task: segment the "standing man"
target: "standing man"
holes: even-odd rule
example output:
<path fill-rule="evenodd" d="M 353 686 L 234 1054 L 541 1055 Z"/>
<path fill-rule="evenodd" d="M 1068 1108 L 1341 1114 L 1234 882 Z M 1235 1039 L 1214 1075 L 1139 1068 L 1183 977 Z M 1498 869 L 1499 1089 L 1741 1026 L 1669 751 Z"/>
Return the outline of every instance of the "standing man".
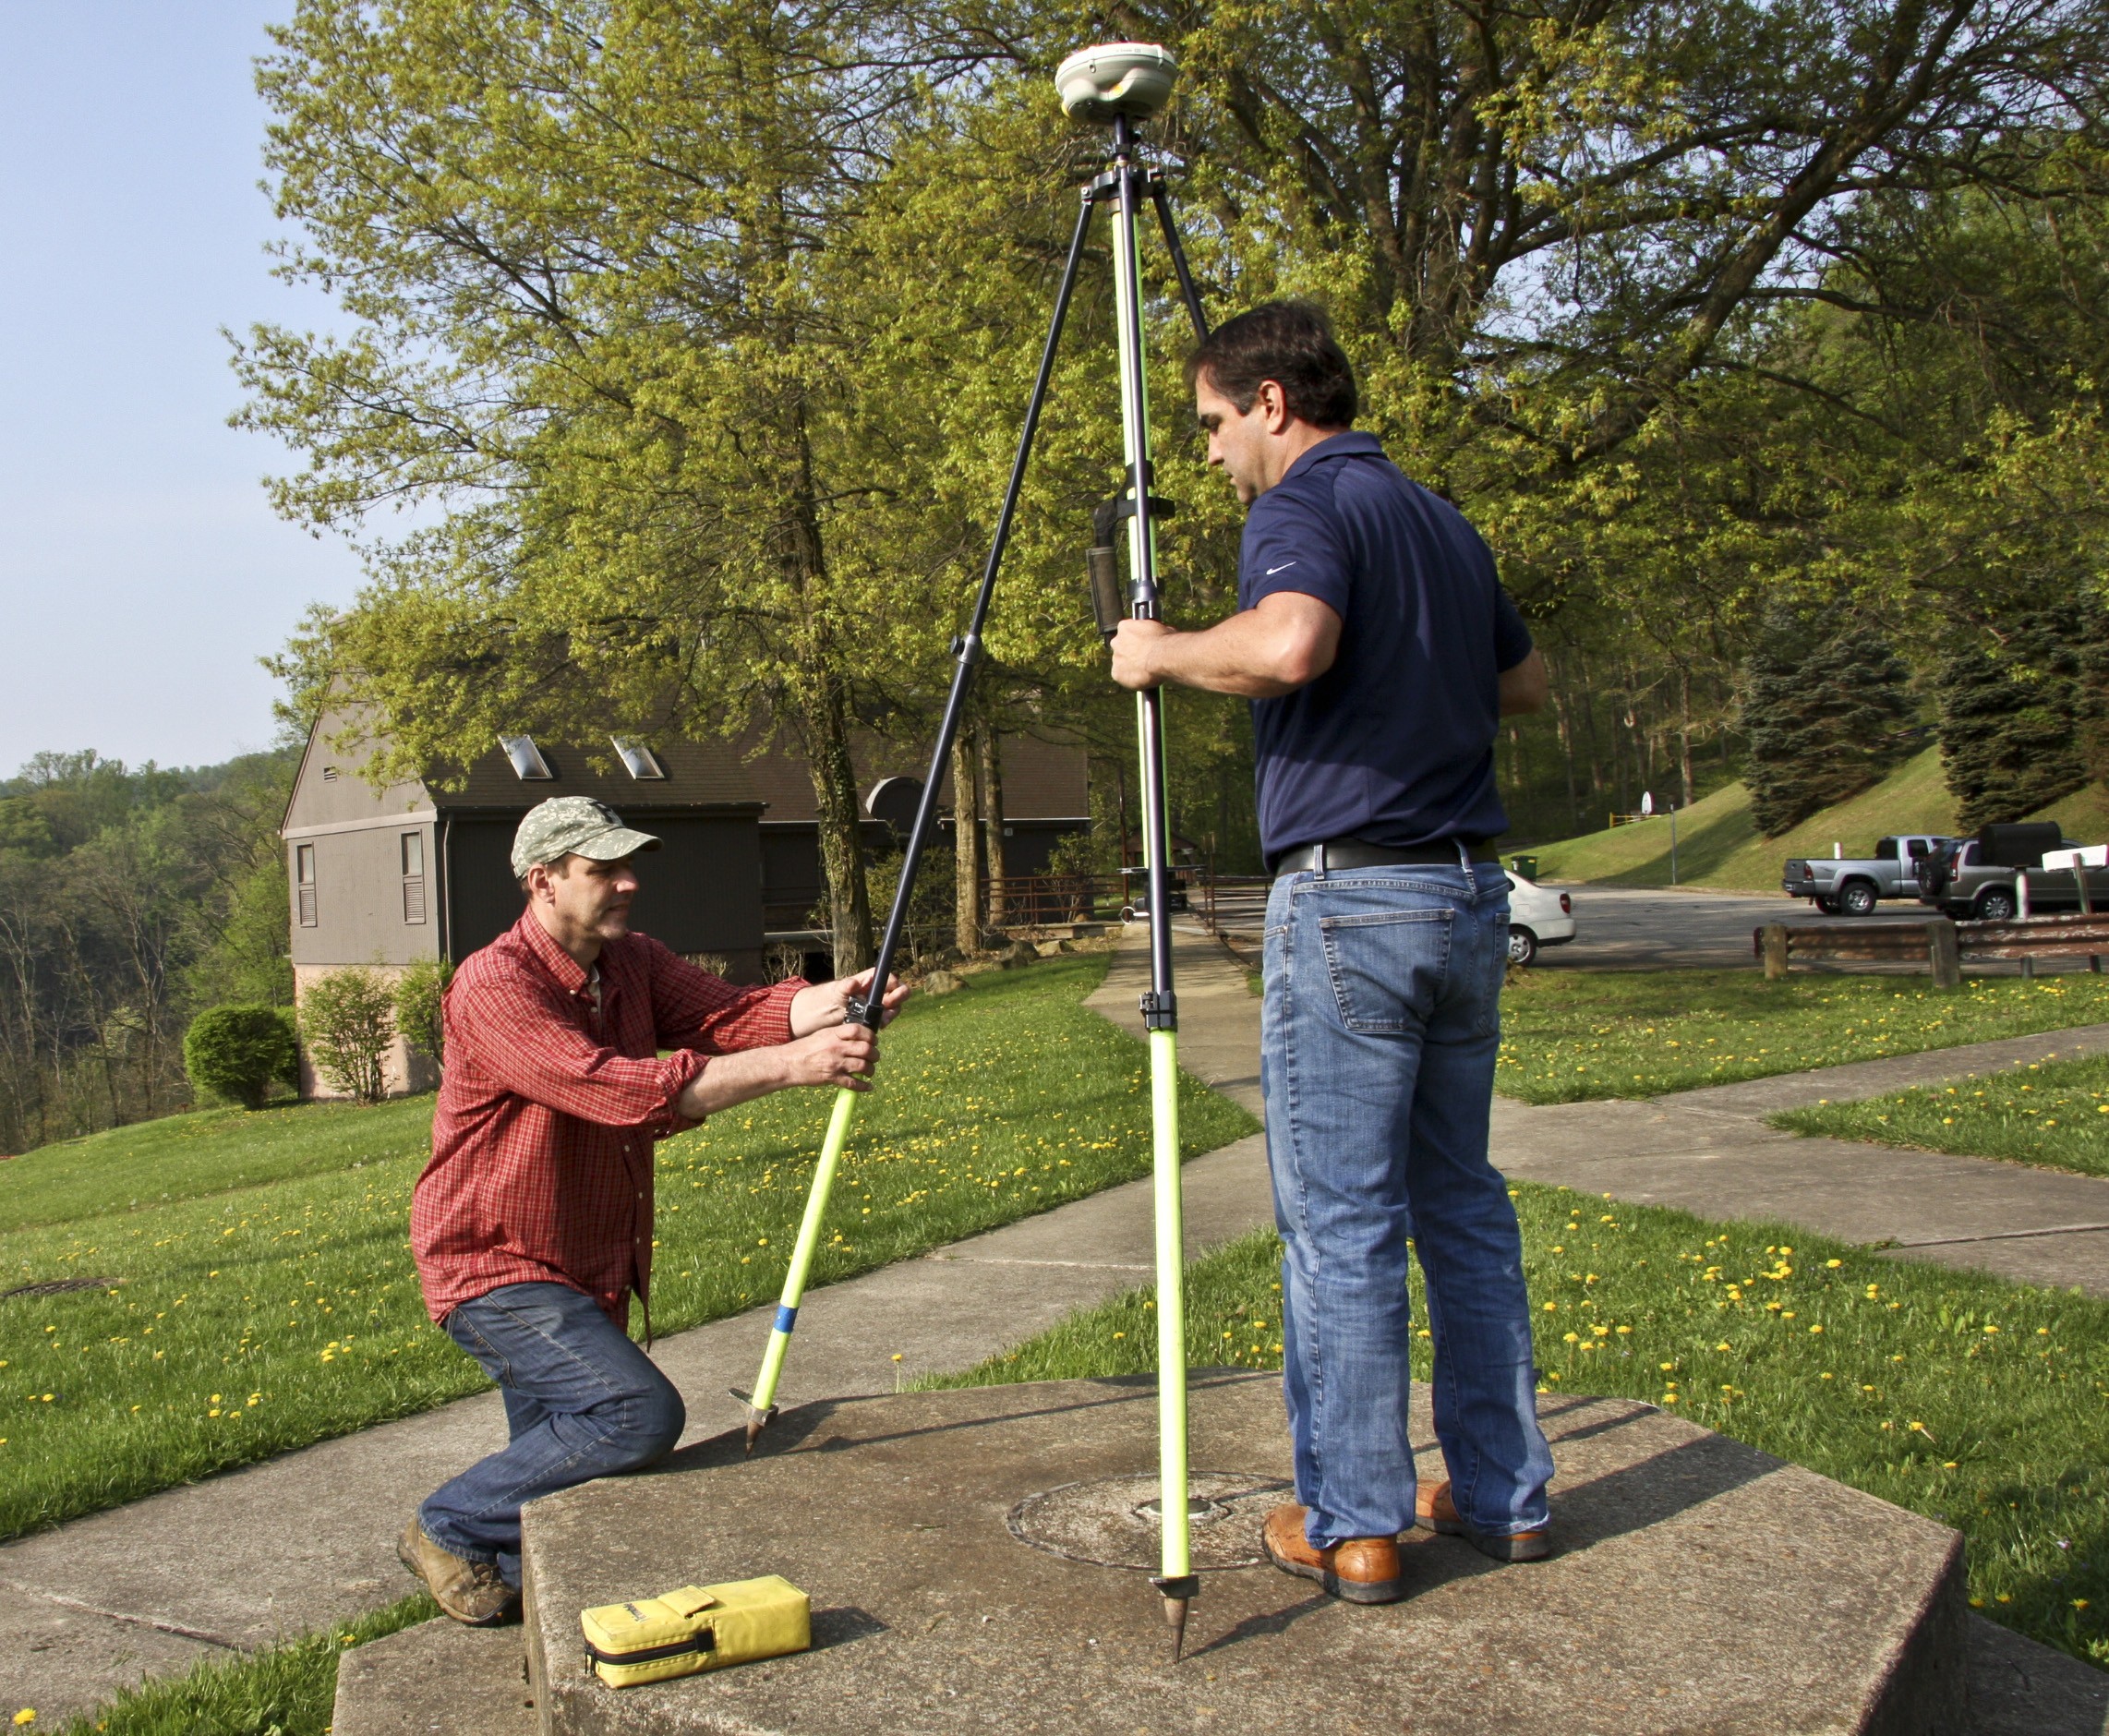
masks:
<path fill-rule="evenodd" d="M 444 997 L 446 1066 L 433 1127 L 433 1155 L 413 1193 L 412 1243 L 429 1313 L 501 1389 L 511 1442 L 428 1496 L 407 1526 L 398 1555 L 452 1618 L 476 1626 L 506 1621 L 518 1605 L 520 1506 L 537 1496 L 650 1463 L 673 1449 L 686 1420 L 680 1393 L 626 1333 L 631 1294 L 649 1305 L 655 1143 L 734 1104 L 793 1085 L 867 1089 L 877 1053 L 873 1032 L 845 1019 L 848 999 L 867 990 L 871 974 L 815 985 L 795 979 L 765 988 L 737 989 L 628 927 L 639 879 L 631 859 L 659 845 L 597 800 L 563 796 L 540 802 L 520 824 L 511 857 L 527 908 L 512 930 L 465 960 Z M 890 983 L 884 1003 L 888 1021 L 908 991 Z"/>
<path fill-rule="evenodd" d="M 1372 436 L 1352 430 L 1358 400 L 1351 366 L 1315 306 L 1276 302 L 1228 320 L 1199 347 L 1188 367 L 1210 456 L 1250 509 L 1240 550 L 1239 612 L 1205 633 L 1125 620 L 1113 644 L 1115 680 L 1134 690 L 1169 681 L 1252 698 L 1262 846 L 1274 878 L 1266 920 L 1261 1069 L 1277 1223 L 1283 1239 L 1284 1381 L 1299 1501 L 1269 1514 L 1263 1537 L 1274 1563 L 1358 1603 L 1393 1602 L 1402 1595 L 1398 1536 L 1419 1521 L 1508 1562 L 1546 1556 L 1550 1455 L 1537 1421 L 1530 1321 L 1514 1207 L 1487 1152 L 1508 923 L 1508 884 L 1487 844 L 1507 826 L 1493 782 L 1497 716 L 1543 705 L 1547 673 L 1480 538 L 1456 510 L 1401 475 Z M 1450 1479 L 1417 1494 L 1408 1428 L 1410 1235 L 1425 1272 L 1435 1357 L 1433 1414 Z"/>

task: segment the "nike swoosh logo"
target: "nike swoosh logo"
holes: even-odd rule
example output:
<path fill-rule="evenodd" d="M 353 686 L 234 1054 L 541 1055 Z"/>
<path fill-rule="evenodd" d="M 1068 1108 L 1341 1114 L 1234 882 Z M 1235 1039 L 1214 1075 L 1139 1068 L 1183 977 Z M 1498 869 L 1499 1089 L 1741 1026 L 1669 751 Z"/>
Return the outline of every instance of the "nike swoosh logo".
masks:
<path fill-rule="evenodd" d="M 1292 560 L 1292 561 L 1266 569 L 1263 576 L 1271 576 L 1275 573 L 1299 563 Z"/>

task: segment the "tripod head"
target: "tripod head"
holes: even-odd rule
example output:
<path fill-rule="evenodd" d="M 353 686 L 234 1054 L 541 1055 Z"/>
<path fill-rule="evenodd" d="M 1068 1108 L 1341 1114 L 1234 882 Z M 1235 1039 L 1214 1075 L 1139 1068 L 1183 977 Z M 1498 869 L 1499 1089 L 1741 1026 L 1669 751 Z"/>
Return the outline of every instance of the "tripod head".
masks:
<path fill-rule="evenodd" d="M 1101 123 L 1144 120 L 1160 110 L 1169 98 L 1176 75 L 1176 61 L 1170 52 L 1158 45 L 1139 42 L 1114 42 L 1089 47 L 1073 53 L 1061 63 L 1054 78 L 1065 113 L 1077 120 Z"/>

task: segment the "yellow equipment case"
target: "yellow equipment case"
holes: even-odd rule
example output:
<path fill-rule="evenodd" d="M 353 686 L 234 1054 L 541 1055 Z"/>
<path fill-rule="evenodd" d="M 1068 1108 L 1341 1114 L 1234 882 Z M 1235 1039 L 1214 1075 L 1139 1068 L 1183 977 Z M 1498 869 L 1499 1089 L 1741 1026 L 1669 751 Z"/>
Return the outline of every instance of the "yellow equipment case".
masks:
<path fill-rule="evenodd" d="M 689 1585 L 654 1598 L 600 1606 L 583 1610 L 581 1620 L 588 1661 L 602 1682 L 618 1688 L 676 1678 L 807 1649 L 811 1643 L 809 1596 L 777 1575 L 766 1576 L 703 1587 Z"/>

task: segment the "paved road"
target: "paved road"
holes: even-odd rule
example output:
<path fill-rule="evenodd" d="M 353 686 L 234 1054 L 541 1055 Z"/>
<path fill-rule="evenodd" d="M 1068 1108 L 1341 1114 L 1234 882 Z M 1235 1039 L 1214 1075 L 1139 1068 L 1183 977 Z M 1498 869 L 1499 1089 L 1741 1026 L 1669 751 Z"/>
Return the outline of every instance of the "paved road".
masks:
<path fill-rule="evenodd" d="M 1541 948 L 1535 968 L 1618 970 L 1756 966 L 1752 930 L 1766 922 L 1831 922 L 1851 920 L 1824 916 L 1806 900 L 1783 897 L 1625 887 L 1574 883 L 1558 885 L 1573 900 L 1578 935 L 1571 944 Z M 1868 925 L 1926 921 L 1926 908 L 1898 900 L 1862 921 Z M 1853 964 L 1838 968 L 1854 974 L 1923 974 L 1924 968 Z M 1966 967 L 1969 975 L 2011 975 L 2019 972 L 2015 963 L 1972 963 Z M 2041 972 L 2085 970 L 2084 961 L 2074 959 L 2040 962 Z"/>
<path fill-rule="evenodd" d="M 1559 886 L 1571 896 L 1577 926 L 1576 939 L 1566 945 L 1542 948 L 1537 969 L 1645 969 L 1754 965 L 1751 931 L 1762 923 L 1791 919 L 1807 906 L 1782 897 L 1763 897 L 1619 887 L 1577 884 Z"/>

